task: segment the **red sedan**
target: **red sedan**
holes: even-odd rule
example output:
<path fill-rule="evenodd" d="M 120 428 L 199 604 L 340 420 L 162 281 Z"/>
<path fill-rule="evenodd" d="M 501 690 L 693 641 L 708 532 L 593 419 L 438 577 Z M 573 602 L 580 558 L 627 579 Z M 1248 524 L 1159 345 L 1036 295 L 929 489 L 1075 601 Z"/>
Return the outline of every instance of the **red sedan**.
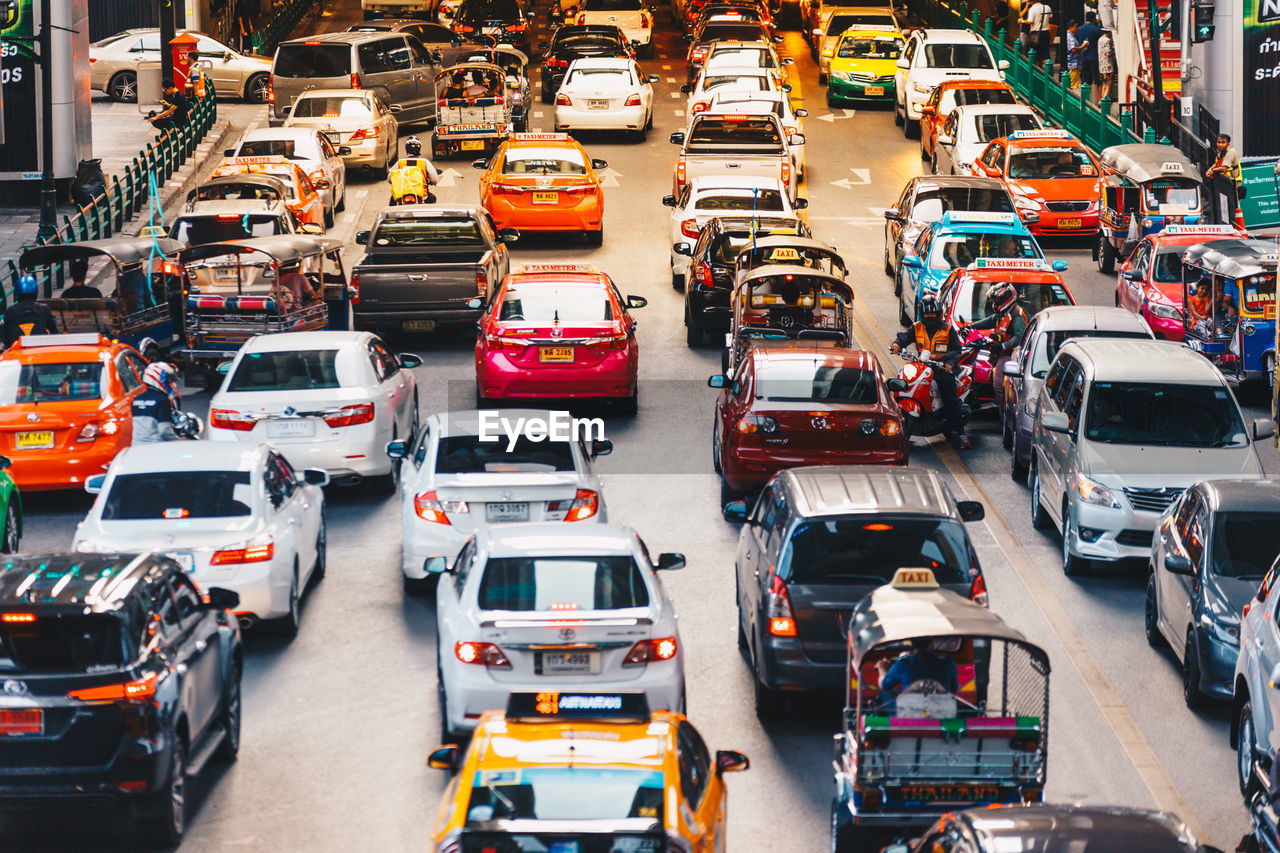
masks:
<path fill-rule="evenodd" d="M 616 399 L 627 412 L 636 411 L 639 347 L 635 337 L 636 323 L 628 310 L 645 306 L 648 300 L 637 296 L 623 297 L 608 276 L 592 266 L 571 264 L 528 264 L 506 276 L 480 319 L 475 352 L 477 401 L 525 399 Z"/>
<path fill-rule="evenodd" d="M 825 345 L 796 346 L 752 347 L 733 376 L 713 375 L 708 384 L 721 390 L 713 426 L 714 465 L 722 477 L 722 502 L 738 499 L 739 493 L 759 488 L 777 472 L 788 467 L 821 464 L 908 464 L 908 445 L 902 415 L 875 357 L 869 352 Z"/>
<path fill-rule="evenodd" d="M 1115 305 L 1143 317 L 1158 337 L 1179 343 L 1184 337 L 1183 304 L 1182 255 L 1189 246 L 1212 240 L 1247 236 L 1228 225 L 1183 225 L 1167 227 L 1161 232 L 1144 237 L 1118 269 Z"/>

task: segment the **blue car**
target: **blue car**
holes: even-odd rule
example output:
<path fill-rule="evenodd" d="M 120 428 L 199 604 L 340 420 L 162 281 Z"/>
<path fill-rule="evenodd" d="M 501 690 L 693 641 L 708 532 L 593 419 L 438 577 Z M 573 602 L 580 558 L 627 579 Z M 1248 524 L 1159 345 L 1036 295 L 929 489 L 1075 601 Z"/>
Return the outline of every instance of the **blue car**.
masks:
<path fill-rule="evenodd" d="M 910 254 L 904 255 L 899 270 L 899 310 L 902 326 L 909 326 L 917 316 L 919 299 L 927 293 L 935 294 L 953 269 L 966 267 L 980 258 L 997 258 L 1044 259 L 1044 254 L 1037 242 L 1015 213 L 949 211 L 943 214 L 941 221 L 926 227 L 912 245 Z M 1062 261 L 1055 261 L 1051 267 L 1056 271 L 1066 270 L 1067 264 Z"/>

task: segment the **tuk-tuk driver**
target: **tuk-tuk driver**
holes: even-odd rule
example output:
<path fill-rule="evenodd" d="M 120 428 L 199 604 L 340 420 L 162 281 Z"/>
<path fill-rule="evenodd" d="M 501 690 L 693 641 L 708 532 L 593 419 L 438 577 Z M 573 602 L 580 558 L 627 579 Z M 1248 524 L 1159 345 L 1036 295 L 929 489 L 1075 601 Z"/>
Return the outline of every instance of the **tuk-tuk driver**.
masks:
<path fill-rule="evenodd" d="M 948 641 L 942 640 L 912 639 L 913 651 L 895 660 L 881 676 L 880 689 L 883 696 L 897 696 L 916 682 L 927 680 L 936 682 L 952 695 L 959 693 L 958 668 L 954 660 L 939 653 L 947 651 Z M 888 662 L 882 660 L 881 665 Z"/>

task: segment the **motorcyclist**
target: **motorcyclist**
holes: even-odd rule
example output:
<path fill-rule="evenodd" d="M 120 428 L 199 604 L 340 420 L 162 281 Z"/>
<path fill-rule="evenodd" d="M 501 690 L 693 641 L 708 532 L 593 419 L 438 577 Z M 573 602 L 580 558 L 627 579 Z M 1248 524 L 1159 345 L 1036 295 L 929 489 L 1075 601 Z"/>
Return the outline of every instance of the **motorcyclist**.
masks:
<path fill-rule="evenodd" d="M 155 362 L 145 368 L 142 379 L 144 390 L 135 397 L 132 405 L 133 443 L 177 440 L 188 436 L 183 434 L 189 427 L 189 417 L 179 410 L 180 400 L 176 387 L 177 370 L 173 365 L 165 362 Z"/>
<path fill-rule="evenodd" d="M 34 276 L 27 274 L 20 277 L 15 288 L 15 302 L 5 313 L 3 331 L 5 348 L 11 346 L 23 335 L 56 334 L 58 330 L 52 313 L 46 305 L 37 301 L 39 290 L 38 284 Z"/>
<path fill-rule="evenodd" d="M 953 371 L 959 354 L 957 348 L 953 347 L 951 331 L 942 321 L 940 303 L 934 294 L 926 294 L 919 302 L 920 321 L 914 323 L 910 330 L 899 333 L 890 348 L 891 353 L 900 353 L 904 347 L 914 344 L 921 359 L 930 361 L 933 368 L 933 379 L 941 399 L 947 434 L 960 449 L 969 449 L 971 444 L 965 432 L 965 426 L 958 397 L 956 381 Z"/>
<path fill-rule="evenodd" d="M 1020 340 L 1028 325 L 1029 319 L 1025 311 L 1018 302 L 1016 288 L 1010 283 L 999 283 L 991 288 L 987 296 L 986 305 L 987 317 L 972 324 L 971 329 L 982 331 L 991 330 L 992 351 L 993 361 L 1001 355 L 1012 350 L 1016 342 Z"/>
<path fill-rule="evenodd" d="M 431 187 L 439 183 L 439 173 L 429 159 L 422 156 L 422 144 L 419 138 L 411 135 L 404 143 L 405 157 L 402 161 L 402 166 L 419 169 L 423 177 L 424 203 L 435 203 L 437 199 L 431 191 Z"/>

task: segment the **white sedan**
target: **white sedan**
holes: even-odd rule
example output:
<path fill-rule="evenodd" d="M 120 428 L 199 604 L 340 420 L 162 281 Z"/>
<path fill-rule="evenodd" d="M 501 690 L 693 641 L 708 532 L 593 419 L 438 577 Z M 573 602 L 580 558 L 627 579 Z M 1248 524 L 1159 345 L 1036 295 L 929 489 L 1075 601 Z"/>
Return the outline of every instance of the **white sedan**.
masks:
<path fill-rule="evenodd" d="M 388 491 L 398 490 L 400 462 L 388 458 L 384 449 L 389 441 L 413 438 L 418 427 L 417 382 L 410 369 L 423 363 L 417 355 L 392 353 L 375 334 L 356 331 L 316 331 L 260 335 L 246 342 L 226 369 L 226 377 L 210 402 L 207 435 L 217 441 L 272 443 L 296 466 L 326 470 L 338 484 L 354 484 L 375 476 Z"/>
<path fill-rule="evenodd" d="M 215 586 L 235 591 L 241 599 L 235 614 L 244 627 L 269 619 L 284 635 L 295 635 L 299 627 L 301 598 L 310 583 L 324 577 L 326 558 L 323 486 L 329 481 L 326 472 L 317 470 L 297 471 L 269 444 L 246 447 L 203 441 L 169 441 L 133 445 L 114 458 L 106 473 L 86 478 L 85 490 L 99 495 L 74 534 L 73 549 L 79 552 L 161 552 L 174 559 L 203 587 Z"/>
<path fill-rule="evenodd" d="M 281 156 L 301 166 L 323 199 L 325 226 L 330 229 L 334 224 L 334 214 L 345 209 L 346 167 L 341 152 L 351 153 L 349 147 L 335 148 L 318 129 L 294 126 L 272 128 L 268 127 L 252 129 L 245 133 L 236 147 L 224 150 L 225 157 Z"/>
<path fill-rule="evenodd" d="M 654 56 L 653 34 L 654 14 L 647 4 L 647 0 L 581 0 L 576 21 L 577 25 L 611 25 L 618 26 L 642 58 L 650 58 Z"/>
<path fill-rule="evenodd" d="M 690 255 L 678 254 L 675 247 L 681 243 L 686 244 L 692 249 L 707 221 L 716 216 L 750 217 L 752 210 L 771 217 L 797 219 L 797 210 L 807 207 L 807 199 L 801 198 L 792 202 L 781 180 L 758 177 L 693 177 L 678 196 L 665 196 L 662 203 L 672 208 L 670 219 L 670 261 L 673 287 L 682 288 L 690 266 Z"/>
<path fill-rule="evenodd" d="M 550 433 L 546 440 L 534 442 L 519 427 L 537 421 L 553 423 L 553 413 L 545 410 L 508 409 L 440 413 L 428 417 L 416 442 L 392 442 L 387 453 L 404 462 L 401 491 L 402 539 L 402 567 L 406 592 L 416 592 L 427 585 L 426 559 L 442 555 L 451 563 L 470 534 L 491 524 L 531 522 L 602 523 L 608 519 L 601 482 L 592 469 L 594 459 L 613 451 L 610 441 Z"/>
<path fill-rule="evenodd" d="M 654 571 L 682 568 L 686 560 L 678 553 L 659 554 L 656 564 L 633 529 L 612 525 L 529 524 L 483 528 L 467 541 L 450 567 L 442 556 L 429 560 L 428 571 L 444 574 L 437 587 L 437 620 L 438 688 L 445 742 L 473 729 L 483 711 L 505 707 L 510 692 L 551 690 L 644 691 L 650 708 L 685 712 L 685 686 L 682 649 L 675 611 Z"/>
<path fill-rule="evenodd" d="M 634 60 L 627 58 L 584 58 L 571 62 L 555 98 L 554 115 L 555 131 L 562 132 L 572 130 L 628 130 L 636 132 L 642 141 L 653 122 L 653 92 L 651 84 L 659 79 L 657 75 L 645 75 Z"/>
<path fill-rule="evenodd" d="M 690 117 L 708 110 L 713 92 L 720 90 L 767 92 L 780 90 L 775 76 L 770 70 L 756 67 L 720 67 L 702 73 L 692 87 L 686 85 L 681 87 L 681 91 L 687 93 L 686 115 Z M 785 90 L 789 91 L 790 87 L 785 85 Z"/>
<path fill-rule="evenodd" d="M 947 117 L 937 136 L 931 168 L 934 174 L 965 175 L 982 174 L 974 171 L 974 163 L 992 140 L 1005 137 L 1019 130 L 1036 130 L 1042 127 L 1040 120 L 1030 108 L 1021 105 L 1001 104 L 981 104 L 956 107 Z"/>

